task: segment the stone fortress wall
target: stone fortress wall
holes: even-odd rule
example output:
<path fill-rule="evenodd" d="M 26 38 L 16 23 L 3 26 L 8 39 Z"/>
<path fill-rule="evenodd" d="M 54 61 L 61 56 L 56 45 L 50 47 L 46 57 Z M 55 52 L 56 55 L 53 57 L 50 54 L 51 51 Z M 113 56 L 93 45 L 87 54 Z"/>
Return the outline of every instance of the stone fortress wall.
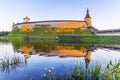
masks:
<path fill-rule="evenodd" d="M 92 18 L 90 17 L 89 10 L 87 10 L 86 15 L 84 19 L 85 20 L 58 20 L 44 21 L 38 21 L 30 22 L 30 19 L 27 15 L 24 19 L 23 17 L 23 21 L 24 22 L 20 23 L 13 24 L 12 29 L 13 30 L 18 29 L 22 26 L 26 24 L 32 27 L 33 28 L 42 27 L 46 27 L 44 26 L 48 27 L 52 27 L 67 28 L 82 28 L 80 27 L 85 28 L 89 26 L 92 26 Z"/>

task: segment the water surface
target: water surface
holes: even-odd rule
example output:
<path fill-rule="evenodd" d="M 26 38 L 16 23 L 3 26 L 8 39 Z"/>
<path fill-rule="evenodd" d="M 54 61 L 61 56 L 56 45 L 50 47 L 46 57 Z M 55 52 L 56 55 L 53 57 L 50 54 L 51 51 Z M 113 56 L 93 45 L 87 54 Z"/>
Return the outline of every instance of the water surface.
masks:
<path fill-rule="evenodd" d="M 61 75 L 65 75 L 67 71 L 68 72 L 71 74 L 73 73 L 74 67 L 77 61 L 79 61 L 83 63 L 83 67 L 86 68 L 93 64 L 96 61 L 100 63 L 102 67 L 102 70 L 110 61 L 114 62 L 120 59 L 120 45 L 106 45 L 88 44 L 65 44 L 53 42 L 40 42 L 36 41 L 38 42 L 0 42 L 0 59 L 5 59 L 5 57 L 7 57 L 11 58 L 15 56 L 19 57 L 22 61 L 19 65 L 16 65 L 12 68 L 8 68 L 2 69 L 4 68 L 0 67 L 0 80 L 30 80 L 28 79 L 40 80 L 45 79 L 43 78 L 47 76 L 47 73 L 55 73 L 56 77 L 59 79 L 60 74 Z"/>

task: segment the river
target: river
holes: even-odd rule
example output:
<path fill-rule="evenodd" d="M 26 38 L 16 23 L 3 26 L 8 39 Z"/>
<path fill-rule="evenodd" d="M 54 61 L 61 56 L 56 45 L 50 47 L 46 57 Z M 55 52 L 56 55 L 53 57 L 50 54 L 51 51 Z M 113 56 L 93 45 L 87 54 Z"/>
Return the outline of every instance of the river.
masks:
<path fill-rule="evenodd" d="M 75 67 L 76 62 L 82 62 L 83 64 L 82 66 L 86 68 L 93 64 L 95 62 L 99 62 L 97 63 L 101 64 L 103 70 L 106 66 L 106 65 L 110 63 L 111 60 L 114 63 L 120 59 L 120 46 L 118 45 L 92 44 L 69 44 L 53 42 L 45 42 L 39 41 L 41 42 L 36 41 L 34 42 L 0 42 L 0 59 L 1 63 L 3 60 L 10 59 L 11 61 L 15 57 L 19 58 L 18 63 L 12 64 L 6 67 L 0 67 L 0 80 L 41 80 L 45 78 L 48 74 L 48 73 L 55 74 L 58 79 L 60 75 L 65 75 L 68 71 L 71 75 Z"/>

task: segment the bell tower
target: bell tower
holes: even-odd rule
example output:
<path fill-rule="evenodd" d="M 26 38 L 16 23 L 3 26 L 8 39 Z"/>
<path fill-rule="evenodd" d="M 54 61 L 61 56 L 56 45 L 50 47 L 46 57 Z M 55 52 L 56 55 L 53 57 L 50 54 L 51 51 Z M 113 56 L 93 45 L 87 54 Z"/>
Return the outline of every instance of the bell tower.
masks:
<path fill-rule="evenodd" d="M 87 26 L 92 26 L 92 19 L 89 13 L 89 10 L 87 8 L 86 17 L 85 15 L 85 20 L 87 24 Z"/>
<path fill-rule="evenodd" d="M 30 19 L 27 15 L 24 19 L 23 17 L 23 22 L 29 22 L 30 20 Z"/>

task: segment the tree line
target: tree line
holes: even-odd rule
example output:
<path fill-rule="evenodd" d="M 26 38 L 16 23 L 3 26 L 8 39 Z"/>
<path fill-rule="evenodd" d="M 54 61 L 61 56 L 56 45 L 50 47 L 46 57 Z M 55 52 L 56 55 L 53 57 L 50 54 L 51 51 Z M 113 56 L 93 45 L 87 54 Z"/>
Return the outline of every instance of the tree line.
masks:
<path fill-rule="evenodd" d="M 0 31 L 0 36 L 6 36 L 11 32 L 7 31 L 2 31 L 1 33 Z"/>

